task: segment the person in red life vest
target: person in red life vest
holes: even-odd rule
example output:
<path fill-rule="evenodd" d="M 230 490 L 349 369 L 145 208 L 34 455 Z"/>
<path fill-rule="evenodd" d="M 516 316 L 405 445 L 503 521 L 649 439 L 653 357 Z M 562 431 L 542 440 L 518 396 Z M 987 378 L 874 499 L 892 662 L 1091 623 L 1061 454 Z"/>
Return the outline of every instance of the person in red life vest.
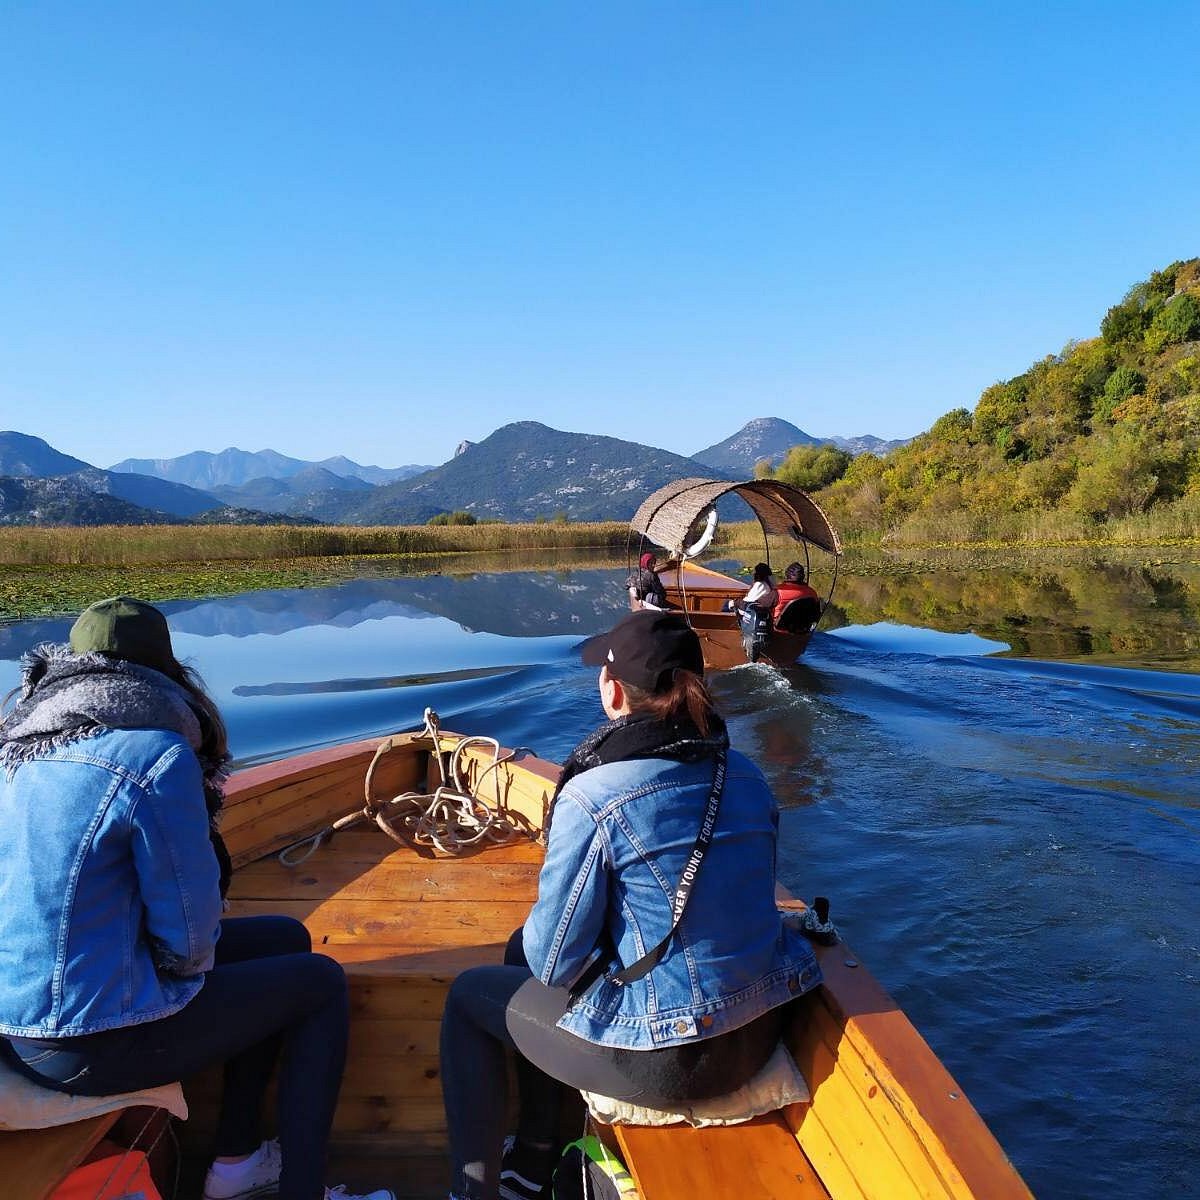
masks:
<path fill-rule="evenodd" d="M 792 562 L 786 567 L 783 580 L 776 587 L 777 599 L 773 612 L 773 621 L 777 626 L 787 605 L 797 599 L 808 598 L 820 603 L 820 598 L 817 592 L 807 584 L 805 568 L 798 562 Z"/>

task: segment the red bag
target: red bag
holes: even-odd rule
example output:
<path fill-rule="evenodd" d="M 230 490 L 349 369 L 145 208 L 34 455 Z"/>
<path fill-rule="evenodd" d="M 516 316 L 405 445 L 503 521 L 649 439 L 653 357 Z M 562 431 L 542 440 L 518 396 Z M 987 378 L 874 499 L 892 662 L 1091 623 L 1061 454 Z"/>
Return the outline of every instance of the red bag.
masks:
<path fill-rule="evenodd" d="M 96 1153 L 103 1155 L 87 1162 L 74 1170 L 62 1181 L 51 1195 L 49 1200 L 162 1200 L 162 1196 L 153 1181 L 145 1154 L 141 1150 L 123 1148 L 112 1142 L 104 1141 L 99 1144 Z"/>

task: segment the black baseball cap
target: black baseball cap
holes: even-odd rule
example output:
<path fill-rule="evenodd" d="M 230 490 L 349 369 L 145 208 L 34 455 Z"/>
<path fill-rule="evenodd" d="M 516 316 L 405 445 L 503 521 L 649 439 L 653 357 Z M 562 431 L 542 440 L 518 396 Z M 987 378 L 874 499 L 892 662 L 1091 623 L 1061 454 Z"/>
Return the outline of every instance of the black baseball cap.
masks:
<path fill-rule="evenodd" d="M 675 669 L 682 669 L 703 676 L 704 669 L 702 648 L 698 636 L 681 615 L 669 612 L 652 612 L 643 610 L 629 614 L 609 632 L 590 639 L 582 648 L 582 660 L 590 666 L 607 666 L 610 676 L 651 693 L 670 687 Z"/>

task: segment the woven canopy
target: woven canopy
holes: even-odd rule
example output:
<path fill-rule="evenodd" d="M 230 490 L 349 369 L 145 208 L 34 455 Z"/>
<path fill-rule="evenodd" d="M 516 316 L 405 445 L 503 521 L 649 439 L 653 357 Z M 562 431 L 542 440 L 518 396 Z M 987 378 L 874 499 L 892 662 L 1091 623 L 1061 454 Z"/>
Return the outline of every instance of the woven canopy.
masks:
<path fill-rule="evenodd" d="M 676 481 L 658 490 L 642 503 L 631 521 L 631 529 L 655 544 L 679 554 L 691 528 L 698 518 L 722 496 L 735 492 L 750 506 L 765 533 L 791 537 L 798 541 L 806 541 L 834 555 L 841 555 L 840 541 L 824 512 L 808 494 L 798 488 L 773 480 L 758 480 L 740 483 L 702 478 L 690 478 Z"/>

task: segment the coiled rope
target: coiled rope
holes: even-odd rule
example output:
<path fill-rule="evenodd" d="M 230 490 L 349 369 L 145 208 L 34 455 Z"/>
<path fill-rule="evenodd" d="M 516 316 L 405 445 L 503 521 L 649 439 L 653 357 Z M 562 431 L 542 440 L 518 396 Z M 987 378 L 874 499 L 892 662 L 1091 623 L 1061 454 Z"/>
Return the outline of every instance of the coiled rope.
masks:
<path fill-rule="evenodd" d="M 395 842 L 427 854 L 457 855 L 483 843 L 505 843 L 522 836 L 537 837 L 537 829 L 518 812 L 509 810 L 502 797 L 499 767 L 533 751 L 523 746 L 504 752 L 496 739 L 482 736 L 461 737 L 450 751 L 443 749 L 439 718 L 435 711 L 427 707 L 420 736 L 431 739 L 441 783 L 431 794 L 411 791 L 380 801 L 375 794 L 375 776 L 381 760 L 399 744 L 392 736 L 380 743 L 365 776 L 363 808 L 343 817 L 311 836 L 280 851 L 279 861 L 290 868 L 303 864 L 336 832 L 362 821 L 370 821 Z M 492 759 L 471 784 L 466 751 L 478 747 L 491 748 Z M 483 783 L 491 775 L 495 801 L 482 799 Z"/>

